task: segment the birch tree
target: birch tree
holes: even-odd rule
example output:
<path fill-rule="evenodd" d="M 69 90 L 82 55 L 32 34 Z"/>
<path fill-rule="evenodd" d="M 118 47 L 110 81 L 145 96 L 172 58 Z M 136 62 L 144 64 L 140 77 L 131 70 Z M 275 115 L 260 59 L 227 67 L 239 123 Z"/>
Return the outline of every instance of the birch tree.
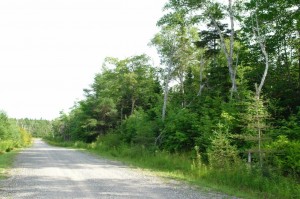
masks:
<path fill-rule="evenodd" d="M 157 50 L 160 55 L 161 63 L 166 66 L 165 67 L 163 77 L 164 75 L 164 100 L 162 110 L 162 115 L 161 117 L 163 122 L 165 120 L 167 104 L 168 99 L 169 85 L 171 79 L 171 75 L 174 70 L 176 66 L 175 56 L 177 47 L 177 41 L 176 43 L 177 38 L 175 32 L 170 28 L 163 28 L 161 32 L 155 35 L 155 36 L 151 41 L 151 45 L 156 46 Z"/>
<path fill-rule="evenodd" d="M 231 97 L 238 91 L 236 79 L 236 68 L 237 64 L 234 66 L 233 54 L 234 56 L 234 47 L 235 37 L 234 39 L 235 32 L 236 10 L 237 10 L 239 1 L 227 0 L 227 4 L 221 3 L 220 1 L 212 0 L 171 0 L 166 4 L 165 9 L 177 10 L 178 9 L 185 9 L 187 15 L 191 16 L 190 18 L 192 22 L 200 25 L 204 22 L 211 22 L 216 29 L 220 38 L 220 45 L 222 50 L 225 55 L 227 61 L 227 65 L 232 86 L 231 87 Z M 220 27 L 221 21 L 229 21 L 230 38 L 229 36 L 229 45 L 228 45 L 223 33 Z"/>
<path fill-rule="evenodd" d="M 163 28 L 163 29 L 167 29 L 172 30 L 174 38 L 173 39 L 174 49 L 172 57 L 174 69 L 173 74 L 175 80 L 178 80 L 182 99 L 182 103 L 181 104 L 183 108 L 186 107 L 187 103 L 185 97 L 185 92 L 184 83 L 188 68 L 190 67 L 195 55 L 197 50 L 195 45 L 192 43 L 198 39 L 197 30 L 196 28 L 192 26 L 190 21 L 186 18 L 185 11 L 181 9 L 176 10 L 176 11 L 169 13 L 164 16 L 158 21 L 157 25 Z"/>

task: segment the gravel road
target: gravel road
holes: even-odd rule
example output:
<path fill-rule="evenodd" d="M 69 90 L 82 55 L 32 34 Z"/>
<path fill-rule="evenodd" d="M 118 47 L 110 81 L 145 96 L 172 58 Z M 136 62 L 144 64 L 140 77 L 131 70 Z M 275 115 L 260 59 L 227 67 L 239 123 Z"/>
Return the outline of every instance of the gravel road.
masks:
<path fill-rule="evenodd" d="M 17 157 L 14 168 L 10 172 L 11 177 L 9 179 L 0 181 L 0 198 L 25 199 L 66 199 L 70 198 L 75 199 L 90 199 L 97 198 L 101 199 L 112 198 L 142 198 L 163 199 L 167 198 L 182 199 L 193 199 L 198 198 L 202 199 L 211 198 L 229 198 L 221 194 L 202 192 L 184 184 L 159 178 L 137 169 L 130 168 L 118 162 L 99 158 L 77 150 L 50 146 L 41 140 L 37 139 L 32 147 L 24 150 Z"/>

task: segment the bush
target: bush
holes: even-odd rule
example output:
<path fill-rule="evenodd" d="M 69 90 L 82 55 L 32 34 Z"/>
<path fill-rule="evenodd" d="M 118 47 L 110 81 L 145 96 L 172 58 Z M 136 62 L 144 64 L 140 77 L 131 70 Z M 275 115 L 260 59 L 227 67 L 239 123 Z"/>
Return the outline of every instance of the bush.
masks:
<path fill-rule="evenodd" d="M 134 143 L 135 144 L 147 146 L 154 145 L 155 137 L 155 133 L 157 130 L 157 125 L 155 125 L 155 121 L 151 121 L 146 113 L 142 110 L 136 110 L 130 117 L 125 120 L 120 129 L 122 133 L 125 142 L 128 144 Z"/>
<path fill-rule="evenodd" d="M 163 147 L 169 151 L 174 152 L 179 152 L 188 151 L 192 150 L 195 145 L 195 138 L 199 136 L 198 126 L 198 122 L 199 123 L 197 114 L 193 113 L 187 109 L 182 109 L 178 110 L 179 109 L 171 111 L 170 111 L 169 115 L 166 121 L 165 120 L 164 136 L 163 143 Z"/>
<path fill-rule="evenodd" d="M 300 191 L 299 184 L 290 178 L 286 178 L 275 173 L 271 173 L 271 175 L 267 177 L 263 174 L 263 171 L 259 168 L 248 167 L 245 165 L 240 164 L 236 165 L 233 165 L 232 168 L 218 169 L 211 168 L 207 174 L 201 177 L 210 182 L 214 182 L 219 185 L 230 187 L 235 187 L 235 189 L 245 193 L 252 193 L 254 196 L 250 198 L 276 198 L 280 199 L 285 198 L 299 198 Z"/>
<path fill-rule="evenodd" d="M 86 148 L 87 147 L 87 143 L 81 141 L 77 141 L 74 143 L 74 147 L 79 148 Z"/>
<path fill-rule="evenodd" d="M 211 147 L 208 152 L 208 156 L 210 165 L 214 168 L 229 168 L 239 162 L 238 153 L 238 151 L 236 147 L 231 145 L 227 134 L 219 132 L 215 132 L 215 136 L 212 140 L 212 144 Z"/>
<path fill-rule="evenodd" d="M 109 134 L 99 136 L 97 139 L 96 143 L 96 147 L 98 145 L 102 146 L 101 145 L 106 147 L 109 148 L 113 148 L 121 146 L 123 144 L 122 139 L 122 135 L 115 133 L 107 133 Z"/>
<path fill-rule="evenodd" d="M 32 137 L 30 133 L 29 133 L 24 129 L 21 128 L 20 130 L 21 138 L 21 144 L 24 146 L 29 146 L 27 145 L 31 144 Z"/>
<path fill-rule="evenodd" d="M 299 179 L 300 175 L 300 142 L 298 141 L 289 141 L 287 137 L 285 136 L 279 136 L 277 140 L 268 146 L 273 152 L 274 150 L 274 154 L 269 157 L 269 163 L 274 166 L 278 168 L 284 175 L 291 175 Z"/>
<path fill-rule="evenodd" d="M 15 142 L 14 142 L 11 140 L 3 140 L 5 141 L 0 141 L 0 154 L 11 151 L 12 150 L 15 148 Z"/>

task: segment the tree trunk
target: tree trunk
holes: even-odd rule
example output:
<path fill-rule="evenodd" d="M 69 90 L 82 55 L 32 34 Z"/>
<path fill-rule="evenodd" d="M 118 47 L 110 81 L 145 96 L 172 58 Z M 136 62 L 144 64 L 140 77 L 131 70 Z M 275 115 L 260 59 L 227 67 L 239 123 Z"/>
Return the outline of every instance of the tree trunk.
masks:
<path fill-rule="evenodd" d="M 165 82 L 164 95 L 164 101 L 162 111 L 162 121 L 164 121 L 165 120 L 166 110 L 168 97 L 169 87 L 168 88 L 169 85 L 171 69 L 171 65 L 169 65 L 167 69 L 167 73 Z"/>
<path fill-rule="evenodd" d="M 200 67 L 199 82 L 200 80 L 199 86 L 199 90 L 197 94 L 197 96 L 201 96 L 202 95 L 202 91 L 205 85 L 206 84 L 202 84 L 203 78 L 204 62 L 203 56 L 201 53 Z"/>
<path fill-rule="evenodd" d="M 269 60 L 268 55 L 266 51 L 265 45 L 261 40 L 260 43 L 261 49 L 265 59 L 265 69 L 263 75 L 263 76 L 259 85 L 256 91 L 257 93 L 255 94 L 259 97 L 263 86 L 265 82 L 266 77 L 268 72 L 269 64 Z"/>
<path fill-rule="evenodd" d="M 121 120 L 121 124 L 123 120 L 123 104 L 122 102 L 120 114 Z"/>
<path fill-rule="evenodd" d="M 236 70 L 233 69 L 233 60 L 234 42 L 234 19 L 232 7 L 232 0 L 229 0 L 229 9 L 230 25 L 231 29 L 230 38 L 230 45 L 228 61 L 228 67 L 229 67 L 232 84 L 231 94 L 237 92 L 236 77 Z"/>
<path fill-rule="evenodd" d="M 300 47 L 298 50 L 299 51 L 298 60 L 298 67 L 299 71 L 297 72 L 299 73 L 298 76 L 299 74 L 298 80 L 299 82 L 298 83 L 299 85 L 298 85 L 300 89 Z"/>
<path fill-rule="evenodd" d="M 292 61 L 290 64 L 288 58 L 287 46 L 286 37 L 285 35 L 284 42 L 284 59 L 285 65 L 287 68 L 288 81 L 290 84 L 291 80 L 290 65 L 291 63 L 292 65 Z"/>
<path fill-rule="evenodd" d="M 216 28 L 220 38 L 220 44 L 222 49 L 225 54 L 227 61 L 227 65 L 229 72 L 230 77 L 232 85 L 231 90 L 231 96 L 232 96 L 234 95 L 232 94 L 237 92 L 236 77 L 236 70 L 234 70 L 233 66 L 233 62 L 234 42 L 234 18 L 232 8 L 232 0 L 228 0 L 228 9 L 230 21 L 230 26 L 231 30 L 230 35 L 230 42 L 229 51 L 226 46 L 224 37 L 221 30 L 214 17 L 210 16 L 211 19 L 215 28 Z"/>
<path fill-rule="evenodd" d="M 261 144 L 261 140 L 262 134 L 261 130 L 260 117 L 258 111 L 259 107 L 258 106 L 259 100 L 259 96 L 256 96 L 256 101 L 255 105 L 256 103 L 255 107 L 257 124 L 258 132 L 258 146 L 259 158 L 259 162 L 261 169 L 262 167 L 262 157 Z M 256 87 L 257 89 L 257 86 Z"/>
<path fill-rule="evenodd" d="M 164 96 L 164 101 L 162 111 L 162 122 L 166 121 L 165 120 L 167 104 L 169 88 L 169 84 L 171 72 L 171 64 L 169 64 L 167 68 L 167 74 L 165 79 Z M 157 146 L 162 136 L 163 132 L 161 131 L 159 135 L 155 138 L 155 146 Z"/>
<path fill-rule="evenodd" d="M 299 41 L 298 54 L 298 69 L 299 69 L 298 73 L 299 77 L 298 75 L 298 81 L 299 93 L 300 91 L 300 29 L 298 32 L 299 37 Z"/>
<path fill-rule="evenodd" d="M 251 164 L 252 159 L 251 155 L 252 157 L 250 150 L 248 153 L 248 163 Z"/>
<path fill-rule="evenodd" d="M 260 31 L 258 19 L 256 14 L 256 19 L 255 24 L 256 22 L 255 26 L 256 26 L 253 30 L 253 32 L 259 44 L 263 55 L 265 60 L 265 69 L 260 83 L 258 87 L 256 85 L 256 95 L 259 99 L 261 91 L 263 86 L 265 82 L 266 77 L 268 72 L 269 66 L 269 59 L 268 54 L 266 50 L 265 41 L 262 36 Z M 258 6 L 256 1 L 256 9 L 258 9 Z"/>
<path fill-rule="evenodd" d="M 182 70 L 179 75 L 181 91 L 182 99 L 182 107 L 183 109 L 186 105 L 185 97 L 184 84 L 184 74 Z"/>
<path fill-rule="evenodd" d="M 132 101 L 131 110 L 131 114 L 135 113 L 134 112 L 136 99 L 135 98 L 135 97 L 132 97 Z"/>

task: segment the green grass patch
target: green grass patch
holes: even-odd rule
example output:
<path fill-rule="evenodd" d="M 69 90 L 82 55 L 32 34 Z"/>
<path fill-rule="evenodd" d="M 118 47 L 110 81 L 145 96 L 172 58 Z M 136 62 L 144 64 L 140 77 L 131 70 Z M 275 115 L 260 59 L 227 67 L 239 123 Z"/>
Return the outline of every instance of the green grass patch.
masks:
<path fill-rule="evenodd" d="M 30 147 L 32 144 L 32 140 L 31 136 L 28 136 L 24 142 L 22 143 L 15 142 L 11 140 L 1 141 L 0 144 L 0 179 L 7 177 L 7 172 L 9 168 L 11 168 L 16 155 L 17 155 L 21 147 Z M 26 132 L 23 132 L 24 136 L 27 136 Z"/>
<path fill-rule="evenodd" d="M 110 145 L 98 140 L 97 142 L 89 144 L 81 142 L 67 142 L 49 141 L 48 139 L 48 143 L 58 146 L 86 149 L 94 154 L 100 155 L 107 158 L 121 161 L 128 165 L 146 169 L 160 176 L 185 181 L 197 186 L 203 190 L 212 190 L 244 198 L 288 198 L 292 199 L 300 198 L 300 186 L 295 180 L 277 175 L 270 172 L 267 174 L 256 168 L 251 168 L 244 165 L 245 164 L 238 165 L 234 168 L 220 169 L 213 169 L 201 163 L 193 152 L 182 154 L 173 154 L 166 151 L 160 151 L 140 146 L 117 145 L 119 146 Z"/>
<path fill-rule="evenodd" d="M 12 165 L 15 157 L 18 152 L 18 150 L 13 150 L 13 151 L 6 153 L 4 153 L 0 154 L 0 179 L 2 179 L 6 177 L 7 177 L 7 172 L 9 168 L 11 168 Z"/>

